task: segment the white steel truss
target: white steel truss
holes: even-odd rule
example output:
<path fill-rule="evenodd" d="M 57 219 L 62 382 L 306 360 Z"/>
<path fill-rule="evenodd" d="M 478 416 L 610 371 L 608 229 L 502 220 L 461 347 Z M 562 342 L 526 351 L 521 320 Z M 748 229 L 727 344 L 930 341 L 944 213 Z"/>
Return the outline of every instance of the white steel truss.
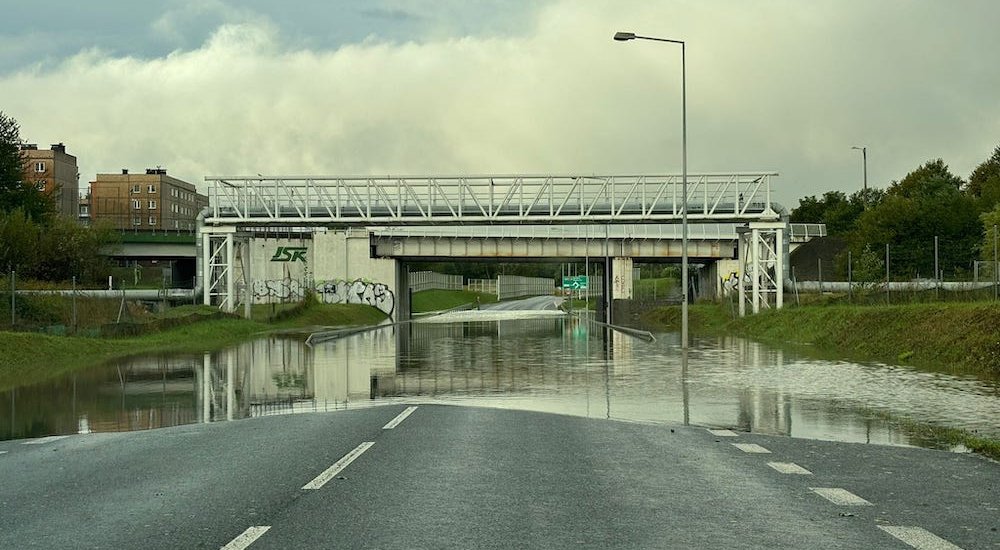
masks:
<path fill-rule="evenodd" d="M 236 304 L 236 281 L 234 275 L 234 271 L 237 242 L 232 231 L 219 233 L 202 231 L 202 240 L 203 296 L 203 303 L 207 305 L 217 305 L 222 310 L 231 312 L 235 310 Z"/>
<path fill-rule="evenodd" d="M 739 315 L 745 315 L 748 303 L 753 313 L 757 313 L 762 309 L 783 308 L 783 295 L 785 247 L 784 237 L 785 225 L 772 223 L 750 223 L 748 228 L 741 231 L 739 253 L 742 275 L 739 286 Z"/>
<path fill-rule="evenodd" d="M 211 211 L 205 224 L 277 224 L 418 225 L 449 223 L 458 224 L 619 222 L 626 223 L 678 223 L 683 213 L 682 175 L 657 175 L 559 176 L 499 175 L 469 176 L 340 176 L 320 177 L 304 176 L 206 177 Z M 727 222 L 772 221 L 780 219 L 771 204 L 770 178 L 778 174 L 772 172 L 698 173 L 688 175 L 688 219 L 694 222 Z"/>

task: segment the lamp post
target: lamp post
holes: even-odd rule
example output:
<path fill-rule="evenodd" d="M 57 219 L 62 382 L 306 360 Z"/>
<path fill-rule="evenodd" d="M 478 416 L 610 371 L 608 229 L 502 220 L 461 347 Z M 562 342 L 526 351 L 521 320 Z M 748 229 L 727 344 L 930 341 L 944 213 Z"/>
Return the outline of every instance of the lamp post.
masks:
<path fill-rule="evenodd" d="M 688 236 L 687 149 L 686 82 L 686 65 L 685 42 L 677 40 L 642 36 L 629 32 L 615 32 L 614 41 L 627 41 L 636 39 L 677 44 L 681 45 L 682 61 L 682 198 L 683 202 L 681 206 L 682 220 L 682 264 L 681 268 L 682 300 L 681 348 L 686 351 L 688 347 Z"/>
<path fill-rule="evenodd" d="M 861 147 L 853 146 L 851 150 L 859 150 L 862 152 L 863 162 L 863 188 L 864 192 L 863 199 L 866 205 L 867 199 L 867 153 L 867 147 Z"/>

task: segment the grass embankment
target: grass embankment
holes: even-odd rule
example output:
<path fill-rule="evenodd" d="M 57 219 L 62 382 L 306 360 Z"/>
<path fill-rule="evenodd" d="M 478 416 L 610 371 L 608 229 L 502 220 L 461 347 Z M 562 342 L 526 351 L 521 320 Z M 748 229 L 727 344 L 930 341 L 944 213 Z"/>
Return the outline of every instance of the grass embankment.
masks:
<path fill-rule="evenodd" d="M 480 293 L 468 291 L 448 290 L 426 290 L 412 294 L 411 312 L 416 313 L 423 313 L 446 310 L 467 304 L 475 304 L 478 297 L 481 304 L 498 302 L 495 294 Z"/>
<path fill-rule="evenodd" d="M 846 358 L 911 364 L 930 367 L 940 371 L 968 373 L 1000 377 L 1000 332 L 996 328 L 1000 323 L 1000 305 L 991 303 L 920 303 L 894 306 L 819 305 L 772 310 L 732 320 L 729 308 L 716 305 L 692 305 L 688 313 L 691 332 L 712 335 L 727 332 L 770 343 L 806 345 L 825 353 L 834 353 Z M 643 321 L 660 328 L 674 328 L 679 325 L 679 307 L 664 307 L 643 314 Z"/>
<path fill-rule="evenodd" d="M 269 320 L 247 320 L 235 316 L 219 318 L 215 309 L 203 306 L 186 306 L 169 311 L 165 316 L 184 317 L 186 323 L 169 329 L 131 337 L 117 338 L 94 338 L 63 336 L 50 336 L 38 333 L 0 332 L 0 391 L 15 387 L 34 383 L 79 369 L 95 365 L 110 359 L 135 355 L 167 352 L 176 353 L 193 353 L 217 350 L 266 332 L 314 326 L 334 326 L 374 324 L 386 318 L 378 309 L 362 305 L 334 305 L 307 303 L 294 307 L 286 307 Z M 261 319 L 270 306 L 265 310 L 252 312 Z"/>
<path fill-rule="evenodd" d="M 690 332 L 709 336 L 729 333 L 773 344 L 790 344 L 827 358 L 862 360 L 909 364 L 938 371 L 977 375 L 990 378 L 1000 377 L 1000 307 L 993 303 L 919 303 L 893 306 L 820 305 L 788 308 L 733 319 L 728 306 L 696 304 L 689 307 Z M 1000 460 L 1000 441 L 963 430 L 913 422 L 906 419 L 891 419 L 894 423 L 917 439 L 924 438 L 955 445 L 960 444 L 975 452 Z M 664 307 L 646 313 L 641 317 L 648 326 L 676 331 L 680 323 L 680 307 Z"/>

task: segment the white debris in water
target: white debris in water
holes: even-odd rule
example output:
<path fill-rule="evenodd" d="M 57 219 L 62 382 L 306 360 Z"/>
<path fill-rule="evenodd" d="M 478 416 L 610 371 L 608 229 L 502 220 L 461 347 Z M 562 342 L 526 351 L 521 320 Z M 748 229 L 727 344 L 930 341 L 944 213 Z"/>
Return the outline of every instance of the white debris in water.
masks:
<path fill-rule="evenodd" d="M 511 320 L 548 318 L 567 316 L 566 312 L 558 310 L 468 310 L 466 311 L 457 311 L 420 319 L 413 322 L 418 323 L 444 323 Z"/>

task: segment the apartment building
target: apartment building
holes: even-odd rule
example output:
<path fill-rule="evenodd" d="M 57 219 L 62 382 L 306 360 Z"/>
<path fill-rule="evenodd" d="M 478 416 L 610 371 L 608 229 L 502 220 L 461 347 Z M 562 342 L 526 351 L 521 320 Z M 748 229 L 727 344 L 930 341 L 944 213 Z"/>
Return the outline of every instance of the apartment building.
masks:
<path fill-rule="evenodd" d="M 52 198 L 56 211 L 60 214 L 74 217 L 78 216 L 79 175 L 76 157 L 67 153 L 64 143 L 51 144 L 49 149 L 39 149 L 37 144 L 22 144 L 20 149 L 25 162 L 24 167 L 24 181 L 34 185 Z"/>
<path fill-rule="evenodd" d="M 208 198 L 198 193 L 194 185 L 168 175 L 167 170 L 159 167 L 145 170 L 145 174 L 130 174 L 126 168 L 119 174 L 97 174 L 95 180 L 91 182 L 88 203 L 90 220 L 95 223 L 101 220 L 110 220 L 116 228 L 123 230 L 150 231 L 194 231 L 196 217 L 201 210 L 208 205 Z"/>

